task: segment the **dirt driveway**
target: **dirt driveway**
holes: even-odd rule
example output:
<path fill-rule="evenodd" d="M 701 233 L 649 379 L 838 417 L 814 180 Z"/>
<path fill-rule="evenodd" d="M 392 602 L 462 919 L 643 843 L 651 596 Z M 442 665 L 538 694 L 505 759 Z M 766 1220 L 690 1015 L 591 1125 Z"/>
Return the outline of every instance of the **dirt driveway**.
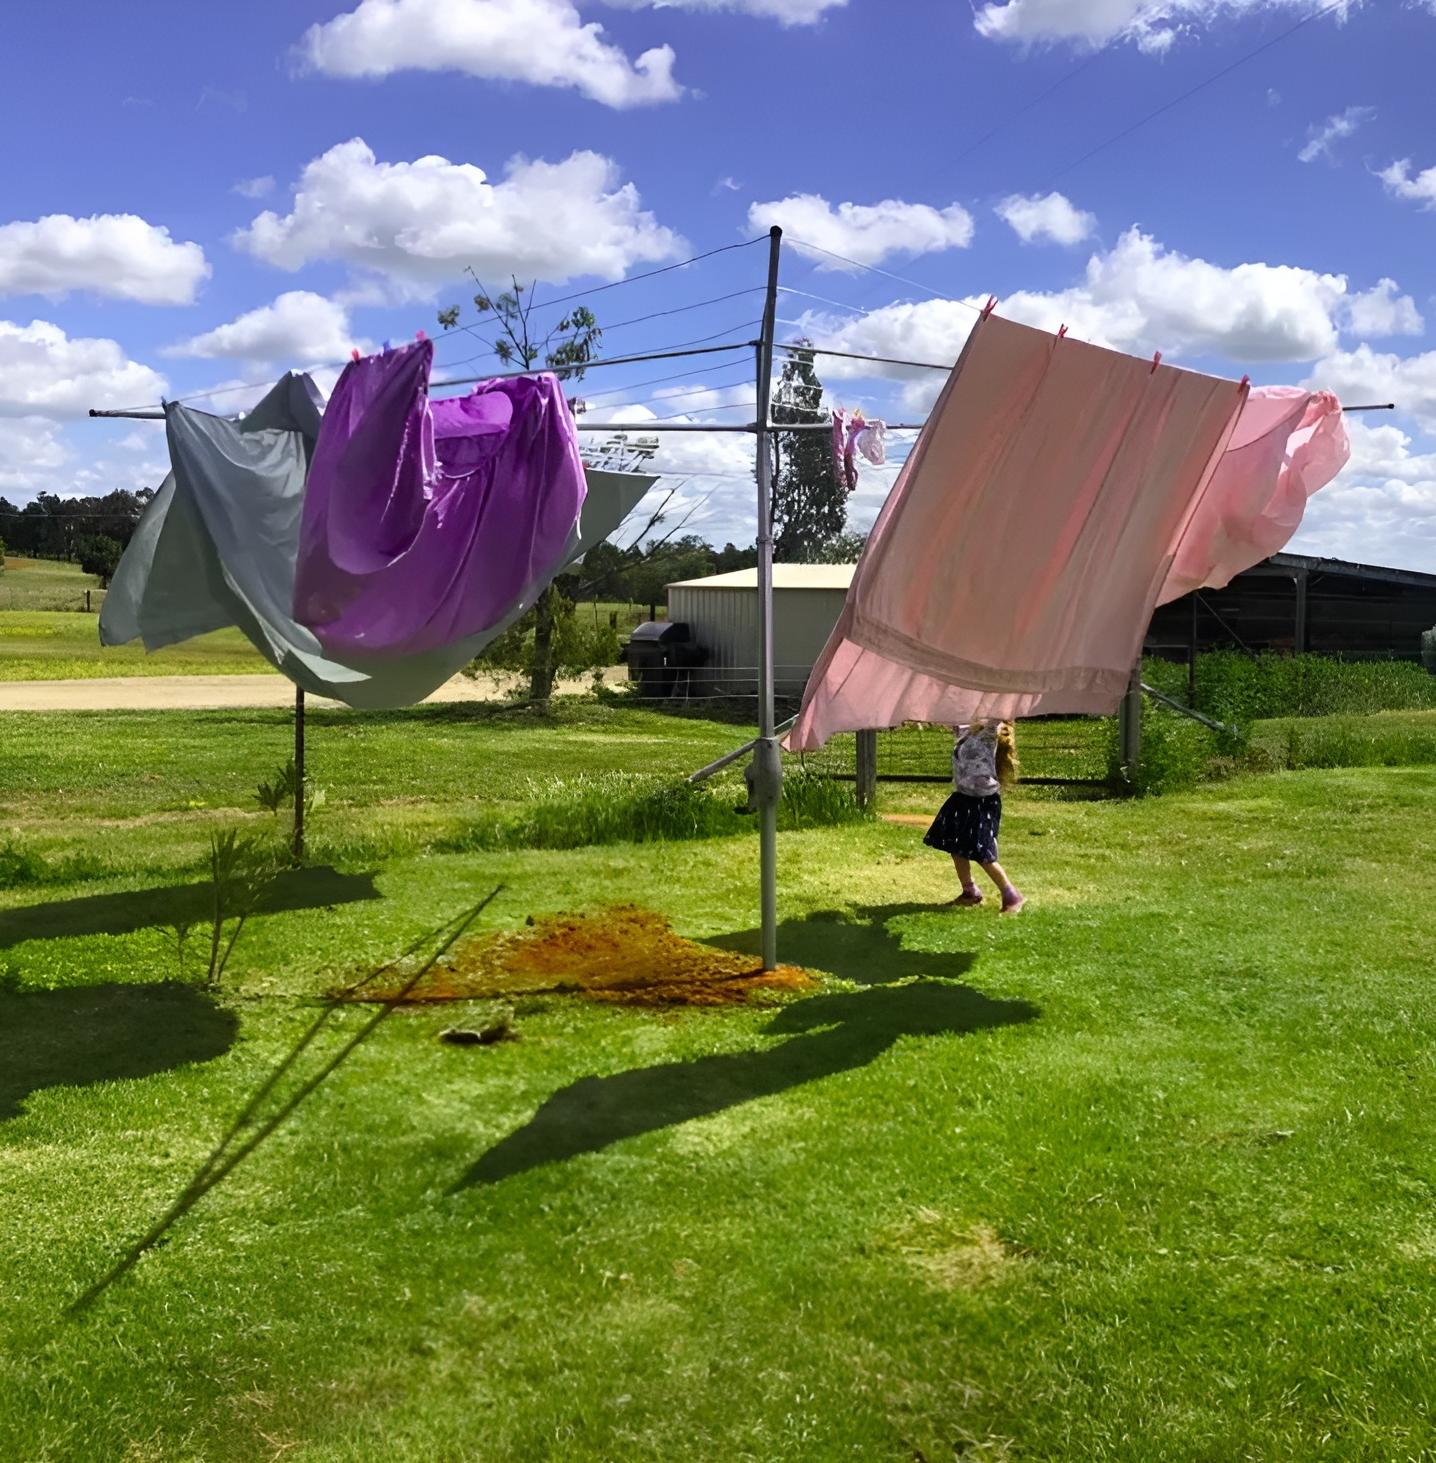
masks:
<path fill-rule="evenodd" d="M 0 682 L 0 712 L 123 710 L 193 710 L 293 706 L 294 686 L 278 674 L 196 675 L 119 677 L 70 680 Z M 501 698 L 513 683 L 513 678 L 456 676 L 428 698 L 427 702 L 466 702 L 489 701 Z M 565 694 L 587 691 L 591 682 L 561 683 L 557 689 Z M 328 706 L 341 704 L 317 697 L 309 697 L 310 706 Z M 622 680 L 622 667 L 609 673 L 614 680 Z"/>

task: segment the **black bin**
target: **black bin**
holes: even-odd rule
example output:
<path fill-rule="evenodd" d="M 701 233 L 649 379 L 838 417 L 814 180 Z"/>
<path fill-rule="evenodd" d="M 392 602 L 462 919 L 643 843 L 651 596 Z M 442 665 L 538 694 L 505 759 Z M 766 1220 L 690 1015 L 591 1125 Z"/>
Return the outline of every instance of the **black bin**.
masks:
<path fill-rule="evenodd" d="M 689 626 L 682 622 L 650 621 L 640 625 L 632 632 L 626 651 L 629 681 L 637 683 L 643 696 L 664 697 L 672 695 L 682 672 L 703 662 L 704 655 L 693 643 Z"/>

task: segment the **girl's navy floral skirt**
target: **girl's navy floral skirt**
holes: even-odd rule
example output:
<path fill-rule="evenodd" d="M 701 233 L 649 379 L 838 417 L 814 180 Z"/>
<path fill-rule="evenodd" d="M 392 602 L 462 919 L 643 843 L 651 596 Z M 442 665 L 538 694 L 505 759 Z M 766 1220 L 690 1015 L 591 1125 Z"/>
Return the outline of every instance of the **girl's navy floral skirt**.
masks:
<path fill-rule="evenodd" d="M 954 792 L 946 801 L 924 838 L 924 843 L 938 850 L 980 863 L 994 863 L 998 857 L 998 835 L 1002 811 L 1001 795 L 996 793 L 980 797 Z"/>

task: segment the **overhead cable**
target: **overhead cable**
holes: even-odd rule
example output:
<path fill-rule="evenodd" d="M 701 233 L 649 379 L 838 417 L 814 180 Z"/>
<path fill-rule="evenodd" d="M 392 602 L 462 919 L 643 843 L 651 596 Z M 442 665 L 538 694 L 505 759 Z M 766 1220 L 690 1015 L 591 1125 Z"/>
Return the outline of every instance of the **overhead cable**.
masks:
<path fill-rule="evenodd" d="M 1283 41 L 1309 24 L 1348 8 L 1349 0 L 1337 0 L 1320 10 L 1309 13 L 1290 26 L 1209 76 L 1103 141 L 1048 177 L 1048 184 L 1055 182 L 1107 148 L 1131 135 L 1145 125 L 1166 113 Z"/>

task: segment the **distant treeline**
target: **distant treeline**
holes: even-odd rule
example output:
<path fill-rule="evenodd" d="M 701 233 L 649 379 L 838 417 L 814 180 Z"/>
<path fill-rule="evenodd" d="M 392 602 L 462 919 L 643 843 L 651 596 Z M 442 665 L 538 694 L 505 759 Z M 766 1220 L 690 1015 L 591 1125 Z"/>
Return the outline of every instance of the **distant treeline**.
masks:
<path fill-rule="evenodd" d="M 87 540 L 110 539 L 122 547 L 128 542 L 152 493 L 117 490 L 100 497 L 64 498 L 44 492 L 25 505 L 15 505 L 0 495 L 0 538 L 9 553 L 17 556 L 77 561 L 83 556 Z"/>

